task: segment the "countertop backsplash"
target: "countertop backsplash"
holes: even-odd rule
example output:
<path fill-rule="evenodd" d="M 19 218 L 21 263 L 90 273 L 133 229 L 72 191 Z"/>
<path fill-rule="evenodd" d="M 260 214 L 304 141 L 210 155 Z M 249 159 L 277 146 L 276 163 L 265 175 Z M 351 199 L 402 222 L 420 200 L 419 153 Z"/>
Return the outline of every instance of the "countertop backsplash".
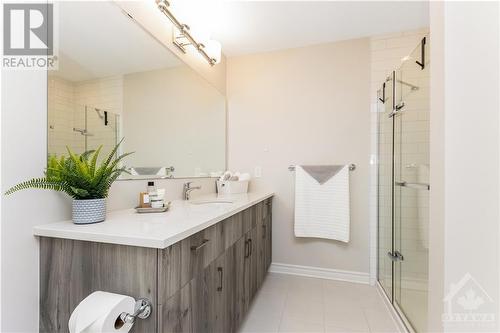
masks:
<path fill-rule="evenodd" d="M 112 186 L 107 201 L 107 210 L 110 211 L 137 207 L 139 200 L 139 193 L 146 191 L 148 180 L 122 180 L 120 181 L 116 181 Z M 214 193 L 216 190 L 216 178 L 181 178 L 177 179 L 156 179 L 154 180 L 156 188 L 166 188 L 165 200 L 169 201 L 182 198 L 183 184 L 186 182 L 193 182 L 193 186 L 201 186 L 201 190 L 196 190 L 192 192 L 192 197 L 193 199 L 202 194 Z"/>

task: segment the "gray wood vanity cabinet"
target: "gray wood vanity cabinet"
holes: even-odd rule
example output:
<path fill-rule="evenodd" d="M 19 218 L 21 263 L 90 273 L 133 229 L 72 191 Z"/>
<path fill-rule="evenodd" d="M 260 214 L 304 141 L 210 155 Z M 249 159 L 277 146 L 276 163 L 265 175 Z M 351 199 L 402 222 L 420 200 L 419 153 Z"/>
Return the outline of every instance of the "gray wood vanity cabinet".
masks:
<path fill-rule="evenodd" d="M 255 294 L 263 282 L 272 258 L 271 248 L 272 218 L 271 213 L 272 198 L 268 198 L 247 209 L 180 241 L 164 249 L 158 249 L 45 237 L 40 237 L 40 332 L 68 332 L 67 322 L 72 311 L 81 300 L 94 291 L 100 290 L 130 295 L 135 298 L 146 297 L 153 301 L 154 307 L 151 317 L 145 320 L 138 320 L 131 332 L 215 332 L 236 332 L 244 317 Z"/>

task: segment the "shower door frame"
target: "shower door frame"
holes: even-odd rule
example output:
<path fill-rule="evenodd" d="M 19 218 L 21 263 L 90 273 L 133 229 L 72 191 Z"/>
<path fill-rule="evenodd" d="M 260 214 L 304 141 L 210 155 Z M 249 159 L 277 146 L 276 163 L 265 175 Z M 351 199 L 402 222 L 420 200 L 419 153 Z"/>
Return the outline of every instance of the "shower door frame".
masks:
<path fill-rule="evenodd" d="M 379 262 L 381 257 L 388 255 L 391 259 L 391 278 L 392 282 L 389 287 L 386 282 L 382 283 L 381 281 L 385 281 L 384 275 L 381 276 L 380 261 L 377 265 L 377 283 L 383 293 L 387 299 L 392 305 L 401 322 L 409 332 L 417 332 L 400 302 L 402 300 L 397 288 L 401 288 L 402 279 L 401 270 L 401 263 L 404 259 L 400 252 L 402 241 L 401 235 L 397 236 L 397 232 L 401 232 L 403 220 L 402 212 L 401 197 L 399 197 L 399 208 L 397 207 L 396 188 L 402 180 L 396 178 L 402 176 L 402 170 L 397 174 L 396 166 L 402 167 L 402 161 L 397 162 L 397 158 L 402 158 L 403 154 L 402 145 L 397 152 L 396 144 L 403 145 L 403 127 L 402 110 L 405 106 L 403 100 L 403 89 L 402 85 L 406 85 L 412 90 L 419 90 L 418 86 L 403 81 L 404 77 L 400 77 L 403 66 L 392 71 L 385 81 L 383 88 L 387 89 L 387 82 L 393 81 L 390 88 L 392 92 L 390 110 L 392 110 L 388 116 L 391 118 L 392 128 L 392 132 L 391 147 L 387 150 L 392 152 L 391 165 L 391 170 L 389 174 L 386 169 L 385 175 L 390 174 L 391 178 L 390 192 L 391 194 L 391 212 L 390 223 L 386 224 L 391 226 L 391 241 L 386 241 L 385 245 L 391 244 L 385 248 L 382 244 L 377 244 L 377 258 Z M 380 212 L 381 205 L 380 197 L 381 187 L 380 179 L 381 171 L 381 144 L 379 140 L 377 143 L 378 168 L 377 173 L 379 181 L 377 187 L 378 201 L 377 205 Z M 416 61 L 417 65 L 421 66 L 422 71 L 426 66 L 425 57 L 425 48 L 428 37 L 424 37 L 419 45 L 422 57 L 420 63 Z M 381 216 L 379 211 L 377 218 L 377 241 L 380 242 L 381 222 Z M 379 112 L 378 117 L 387 117 L 387 110 L 384 106 L 384 112 Z M 382 123 L 379 118 L 377 122 L 378 129 L 377 133 L 381 132 Z M 390 102 L 384 98 L 382 100 L 384 104 Z M 390 248 L 390 253 L 379 253 L 382 251 L 386 252 Z M 395 138 L 399 134 L 399 141 Z M 397 121 L 401 122 L 398 127 Z M 401 95 L 398 99 L 398 93 Z M 378 138 L 380 141 L 380 133 Z"/>
<path fill-rule="evenodd" d="M 391 294 L 389 295 L 386 289 L 380 284 L 377 268 L 377 283 L 387 299 L 393 306 L 397 315 L 407 330 L 407 331 L 412 333 L 416 332 L 408 319 L 407 319 L 403 310 L 399 305 L 395 297 L 396 289 L 395 277 L 396 275 L 396 261 L 399 260 L 400 253 L 395 250 L 396 246 L 395 227 L 395 149 L 395 139 L 396 131 L 395 127 L 396 117 L 402 107 L 399 107 L 396 101 L 397 95 L 396 85 L 397 79 L 396 74 L 396 70 L 393 70 L 390 76 L 387 77 L 386 82 L 392 82 L 391 87 L 392 92 L 391 101 L 391 106 L 392 112 L 388 115 L 391 119 L 392 127 L 391 152 L 392 157 L 391 162 L 391 252 L 386 254 L 391 258 L 391 277 L 392 281 L 391 286 Z M 377 245 L 377 253 L 380 249 Z M 377 233 L 379 233 L 379 229 L 377 226 Z M 386 83 L 384 83 L 384 90 L 386 86 Z M 384 104 L 389 101 L 384 100 Z M 379 146 L 376 150 L 379 151 Z M 380 122 L 376 125 L 379 126 Z M 380 194 L 378 190 L 378 195 Z"/>

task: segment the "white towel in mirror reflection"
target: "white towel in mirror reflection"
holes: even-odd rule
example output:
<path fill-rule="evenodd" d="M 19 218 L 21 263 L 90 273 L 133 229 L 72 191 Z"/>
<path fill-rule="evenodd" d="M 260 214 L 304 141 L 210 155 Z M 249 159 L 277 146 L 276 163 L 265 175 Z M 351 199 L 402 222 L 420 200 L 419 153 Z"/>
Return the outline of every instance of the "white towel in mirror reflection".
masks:
<path fill-rule="evenodd" d="M 162 176 L 166 176 L 167 172 L 166 167 L 131 167 L 130 170 L 131 175 L 137 176 L 140 175 L 147 175 Z"/>

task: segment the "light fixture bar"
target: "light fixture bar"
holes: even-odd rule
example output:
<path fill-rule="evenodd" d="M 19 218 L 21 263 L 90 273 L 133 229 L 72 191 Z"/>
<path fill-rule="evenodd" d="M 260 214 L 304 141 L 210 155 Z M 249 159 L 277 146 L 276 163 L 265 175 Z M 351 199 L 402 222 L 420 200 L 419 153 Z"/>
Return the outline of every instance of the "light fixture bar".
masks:
<path fill-rule="evenodd" d="M 193 45 L 197 50 L 207 61 L 212 67 L 216 64 L 217 60 L 209 56 L 205 50 L 204 51 L 205 45 L 202 43 L 198 43 L 192 36 L 189 31 L 190 29 L 188 25 L 180 22 L 173 14 L 169 9 L 170 3 L 166 0 L 156 0 L 158 7 L 163 14 L 168 17 L 175 27 L 180 31 L 181 35 L 187 39 L 191 45 Z M 177 41 L 175 34 L 174 33 L 173 40 L 173 44 L 177 46 L 182 52 L 186 53 L 185 47 L 187 43 L 181 43 Z"/>

